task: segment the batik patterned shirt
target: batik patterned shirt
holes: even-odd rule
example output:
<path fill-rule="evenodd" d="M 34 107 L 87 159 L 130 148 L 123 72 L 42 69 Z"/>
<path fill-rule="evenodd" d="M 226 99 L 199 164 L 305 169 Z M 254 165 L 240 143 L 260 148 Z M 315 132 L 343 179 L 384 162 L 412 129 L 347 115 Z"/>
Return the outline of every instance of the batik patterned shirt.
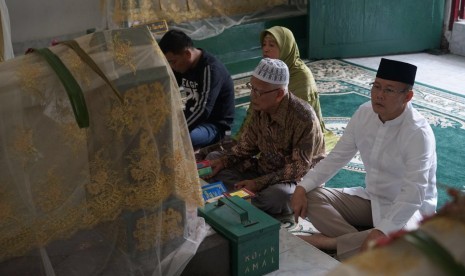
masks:
<path fill-rule="evenodd" d="M 223 159 L 226 168 L 241 164 L 252 158 L 257 157 L 256 169 L 261 176 L 254 180 L 259 191 L 271 185 L 279 183 L 296 183 L 320 160 L 325 157 L 325 145 L 320 123 L 314 111 L 310 105 L 289 92 L 283 99 L 275 113 L 271 114 L 261 111 L 253 111 L 250 123 L 246 125 L 238 142 Z"/>

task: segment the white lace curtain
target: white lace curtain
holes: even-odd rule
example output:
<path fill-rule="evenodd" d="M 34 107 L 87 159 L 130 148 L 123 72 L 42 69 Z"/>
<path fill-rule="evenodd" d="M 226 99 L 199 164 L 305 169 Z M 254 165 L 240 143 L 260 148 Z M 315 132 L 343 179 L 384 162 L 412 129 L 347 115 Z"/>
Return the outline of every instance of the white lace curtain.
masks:
<path fill-rule="evenodd" d="M 307 0 L 236 0 L 232 1 L 218 0 L 101 0 L 102 6 L 102 10 L 106 13 L 110 28 L 117 28 L 131 26 L 135 24 L 144 24 L 162 20 L 168 21 L 168 24 L 184 31 L 194 39 L 202 39 L 217 35 L 225 29 L 239 24 L 257 20 L 282 18 L 306 13 Z"/>
<path fill-rule="evenodd" d="M 6 0 L 0 0 L 0 62 L 10 59 L 14 57 L 11 38 L 11 33 L 9 16 L 7 7 L 5 1 Z"/>

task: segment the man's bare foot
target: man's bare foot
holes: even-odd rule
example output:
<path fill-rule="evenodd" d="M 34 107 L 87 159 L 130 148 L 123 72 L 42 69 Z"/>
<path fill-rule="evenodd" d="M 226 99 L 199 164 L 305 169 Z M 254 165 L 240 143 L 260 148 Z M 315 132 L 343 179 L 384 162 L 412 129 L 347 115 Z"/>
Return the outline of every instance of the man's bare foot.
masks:
<path fill-rule="evenodd" d="M 336 238 L 331 238 L 319 233 L 315 233 L 317 234 L 307 235 L 297 235 L 297 238 L 298 237 L 312 245 L 320 249 L 325 250 L 336 250 L 337 248 Z"/>

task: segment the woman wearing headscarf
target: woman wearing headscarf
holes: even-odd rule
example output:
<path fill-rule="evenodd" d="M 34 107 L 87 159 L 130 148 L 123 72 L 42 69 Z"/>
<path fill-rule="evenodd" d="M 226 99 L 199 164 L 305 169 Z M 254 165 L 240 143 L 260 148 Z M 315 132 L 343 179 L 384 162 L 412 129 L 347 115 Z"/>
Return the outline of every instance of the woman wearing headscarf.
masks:
<path fill-rule="evenodd" d="M 320 122 L 323 132 L 325 128 L 321 111 L 317 87 L 312 73 L 306 64 L 301 60 L 298 47 L 293 34 L 289 29 L 279 26 L 275 26 L 265 30 L 260 35 L 260 40 L 262 48 L 263 57 L 279 59 L 285 62 L 289 69 L 290 75 L 289 89 L 293 94 L 306 101 L 312 106 Z"/>

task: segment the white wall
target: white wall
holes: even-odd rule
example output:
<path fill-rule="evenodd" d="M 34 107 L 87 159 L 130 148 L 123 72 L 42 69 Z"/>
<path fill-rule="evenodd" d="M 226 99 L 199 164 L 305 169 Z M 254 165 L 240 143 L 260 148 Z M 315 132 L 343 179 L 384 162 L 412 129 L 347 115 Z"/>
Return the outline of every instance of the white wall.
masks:
<path fill-rule="evenodd" d="M 451 53 L 458 55 L 465 56 L 465 21 L 463 20 L 461 21 L 455 22 L 453 26 L 453 29 L 450 41 L 450 49 Z"/>
<path fill-rule="evenodd" d="M 68 39 L 85 34 L 87 29 L 95 28 L 100 29 L 104 28 L 106 23 L 103 15 L 100 10 L 100 0 L 5 0 L 9 13 L 11 28 L 11 33 L 14 50 L 16 54 L 22 54 L 24 50 L 30 47 L 46 47 L 52 38 L 57 38 L 61 40 Z"/>

